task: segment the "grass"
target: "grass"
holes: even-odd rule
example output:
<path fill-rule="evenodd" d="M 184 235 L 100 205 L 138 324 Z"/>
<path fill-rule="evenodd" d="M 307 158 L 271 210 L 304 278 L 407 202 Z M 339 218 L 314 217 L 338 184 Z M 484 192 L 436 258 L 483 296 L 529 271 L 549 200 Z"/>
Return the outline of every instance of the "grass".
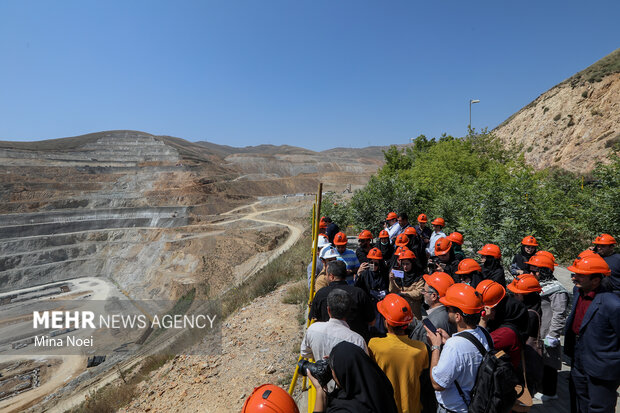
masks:
<path fill-rule="evenodd" d="M 129 378 L 124 377 L 126 373 L 118 369 L 123 382 L 117 385 L 109 384 L 95 391 L 90 392 L 85 401 L 78 406 L 68 411 L 70 413 L 113 413 L 130 402 L 136 395 L 137 389 L 137 385 L 148 377 L 151 372 L 157 370 L 174 357 L 171 355 L 155 355 L 147 357 L 141 365 L 138 371 Z"/>
<path fill-rule="evenodd" d="M 306 274 L 306 267 L 308 262 L 311 243 L 310 237 L 308 233 L 304 233 L 300 239 L 291 248 L 267 265 L 250 279 L 240 285 L 236 288 L 230 290 L 221 298 L 222 310 L 222 316 L 225 318 L 239 308 L 249 303 L 256 298 L 263 296 L 273 291 L 278 287 L 294 279 L 300 279 L 300 275 Z"/>

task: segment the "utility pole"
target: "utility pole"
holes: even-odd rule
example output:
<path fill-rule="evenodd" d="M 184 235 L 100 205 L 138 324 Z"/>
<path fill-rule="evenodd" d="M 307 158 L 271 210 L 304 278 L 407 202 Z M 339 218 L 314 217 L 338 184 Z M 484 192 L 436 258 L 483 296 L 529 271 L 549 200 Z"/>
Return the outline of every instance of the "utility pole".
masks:
<path fill-rule="evenodd" d="M 471 105 L 480 102 L 480 100 L 476 99 L 470 99 L 469 104 L 469 129 L 471 129 Z"/>

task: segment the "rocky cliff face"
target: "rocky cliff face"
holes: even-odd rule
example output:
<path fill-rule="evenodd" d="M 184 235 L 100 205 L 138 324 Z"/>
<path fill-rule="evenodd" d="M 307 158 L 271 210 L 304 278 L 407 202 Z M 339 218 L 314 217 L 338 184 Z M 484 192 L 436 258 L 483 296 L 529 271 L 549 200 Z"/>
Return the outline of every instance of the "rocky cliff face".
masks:
<path fill-rule="evenodd" d="M 508 147 L 523 154 L 527 162 L 537 168 L 554 166 L 580 173 L 587 173 L 593 169 L 597 161 L 605 162 L 612 147 L 620 142 L 620 73 L 614 73 L 620 70 L 620 49 L 619 49 L 582 72 L 563 82 L 541 95 L 494 130 L 495 135 Z"/>

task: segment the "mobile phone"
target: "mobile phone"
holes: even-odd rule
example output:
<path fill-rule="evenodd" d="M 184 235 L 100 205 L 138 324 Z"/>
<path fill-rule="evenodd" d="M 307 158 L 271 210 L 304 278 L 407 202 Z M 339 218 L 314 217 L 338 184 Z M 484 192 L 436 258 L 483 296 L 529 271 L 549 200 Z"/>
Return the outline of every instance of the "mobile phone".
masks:
<path fill-rule="evenodd" d="M 374 263 L 370 263 L 369 265 L 370 271 L 374 271 L 372 272 L 376 271 L 376 270 L 375 266 L 376 267 Z"/>
<path fill-rule="evenodd" d="M 433 333 L 435 334 L 437 333 L 437 329 L 430 320 L 431 319 L 426 318 L 422 320 L 422 321 L 427 328 Z"/>
<path fill-rule="evenodd" d="M 404 278 L 404 271 L 400 270 L 393 269 L 392 272 L 395 278 Z"/>

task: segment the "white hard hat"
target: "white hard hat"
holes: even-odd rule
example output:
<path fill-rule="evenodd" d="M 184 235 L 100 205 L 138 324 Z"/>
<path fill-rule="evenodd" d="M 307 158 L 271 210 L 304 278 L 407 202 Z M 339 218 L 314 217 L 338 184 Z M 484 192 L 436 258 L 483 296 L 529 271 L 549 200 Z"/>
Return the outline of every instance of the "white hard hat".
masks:
<path fill-rule="evenodd" d="M 336 249 L 334 247 L 330 246 L 325 246 L 321 251 L 319 257 L 325 259 L 327 259 L 336 258 L 340 256 Z"/>
<path fill-rule="evenodd" d="M 330 245 L 328 238 L 324 236 L 319 236 L 318 239 L 318 248 L 320 249 L 328 245 Z"/>

